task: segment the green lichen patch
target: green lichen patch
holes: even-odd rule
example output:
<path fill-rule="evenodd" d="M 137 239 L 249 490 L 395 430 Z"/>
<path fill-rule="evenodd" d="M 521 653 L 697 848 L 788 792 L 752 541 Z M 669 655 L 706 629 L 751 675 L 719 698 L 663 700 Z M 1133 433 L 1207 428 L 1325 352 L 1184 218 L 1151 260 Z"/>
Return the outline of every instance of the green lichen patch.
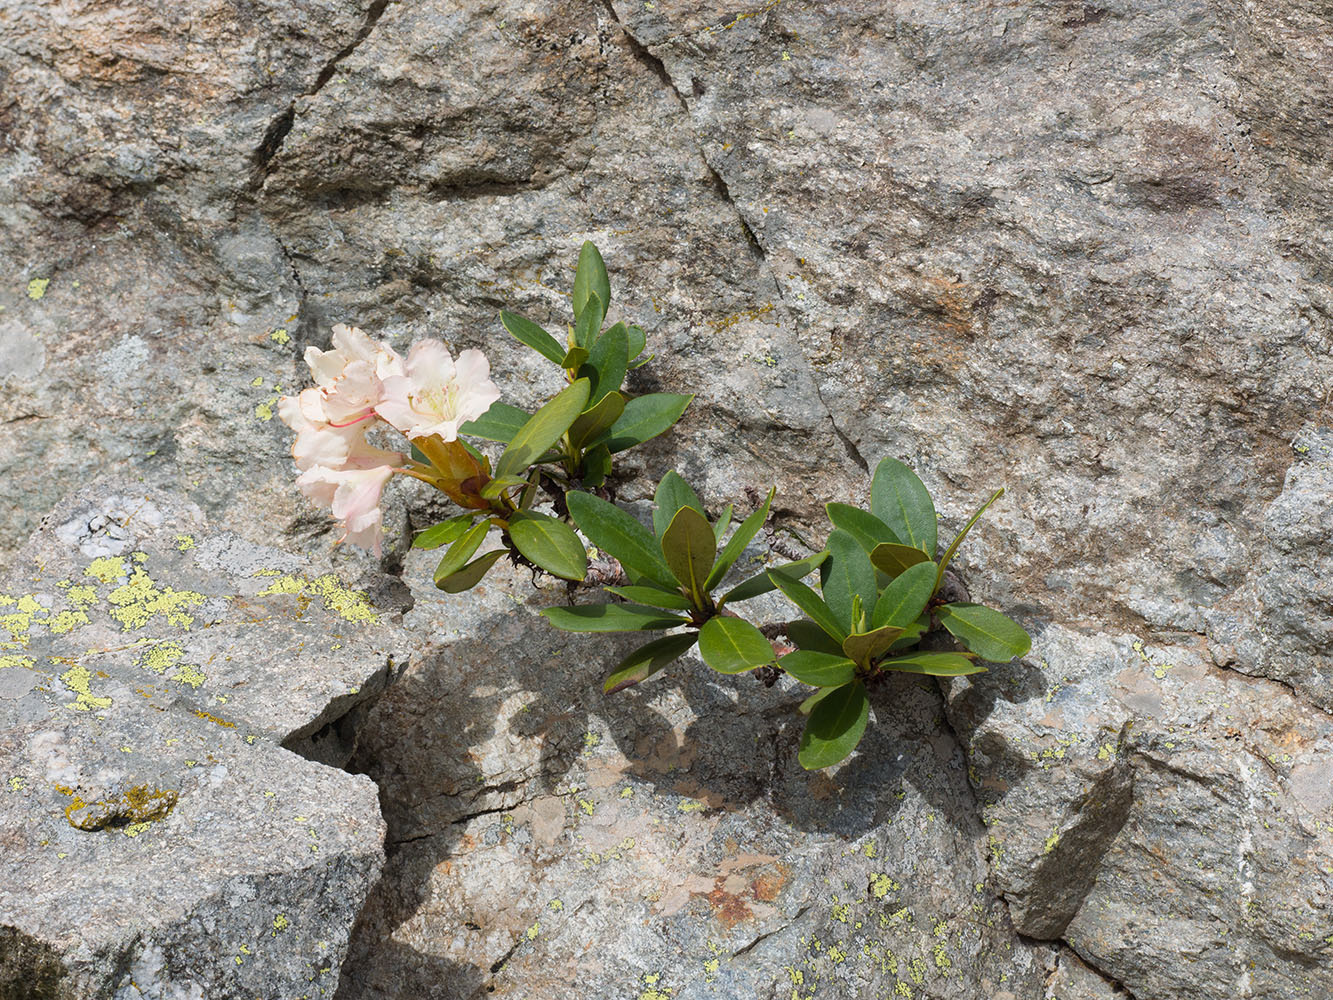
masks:
<path fill-rule="evenodd" d="M 357 623 L 378 623 L 379 616 L 363 592 L 344 587 L 334 574 L 328 573 L 312 580 L 300 575 L 281 575 L 260 592 L 258 596 L 269 596 L 281 594 L 293 594 L 304 601 L 300 605 L 302 609 L 317 598 L 322 600 L 324 608 L 347 621 Z M 255 575 L 271 575 L 262 572 Z"/>

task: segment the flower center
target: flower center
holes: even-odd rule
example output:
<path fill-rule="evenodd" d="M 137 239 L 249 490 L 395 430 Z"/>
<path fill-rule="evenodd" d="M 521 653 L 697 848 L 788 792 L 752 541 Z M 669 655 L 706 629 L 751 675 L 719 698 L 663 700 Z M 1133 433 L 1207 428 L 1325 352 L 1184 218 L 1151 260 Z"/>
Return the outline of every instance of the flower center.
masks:
<path fill-rule="evenodd" d="M 414 398 L 421 409 L 448 419 L 455 416 L 459 392 L 457 384 L 453 379 L 444 384 L 421 388 Z"/>

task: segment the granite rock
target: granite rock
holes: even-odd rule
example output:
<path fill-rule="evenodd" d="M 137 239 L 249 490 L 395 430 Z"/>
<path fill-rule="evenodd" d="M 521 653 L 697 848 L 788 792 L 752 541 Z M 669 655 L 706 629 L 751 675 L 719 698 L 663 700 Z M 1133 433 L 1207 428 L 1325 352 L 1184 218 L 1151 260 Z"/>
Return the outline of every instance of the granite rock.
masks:
<path fill-rule="evenodd" d="M 382 690 L 392 669 L 392 612 L 380 612 L 330 574 L 314 575 L 302 559 L 214 530 L 193 504 L 122 481 L 102 479 L 58 506 L 18 556 L 0 598 L 0 803 L 7 868 L 0 889 L 0 986 L 3 996 L 80 997 L 331 996 L 353 921 L 382 864 L 383 826 L 373 783 L 290 751 L 341 764 L 351 746 L 339 748 L 338 723 Z"/>

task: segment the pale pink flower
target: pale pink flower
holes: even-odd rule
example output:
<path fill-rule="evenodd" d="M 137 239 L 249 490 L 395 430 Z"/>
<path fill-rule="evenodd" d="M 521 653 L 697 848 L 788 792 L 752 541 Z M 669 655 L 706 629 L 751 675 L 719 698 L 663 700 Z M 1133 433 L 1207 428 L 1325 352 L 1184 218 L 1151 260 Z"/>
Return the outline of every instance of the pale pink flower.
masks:
<path fill-rule="evenodd" d="M 295 397 L 283 397 L 278 404 L 278 416 L 298 434 L 291 452 L 299 470 L 306 471 L 317 466 L 338 469 L 350 463 L 358 467 L 381 465 L 402 465 L 403 457 L 400 453 L 377 448 L 366 442 L 366 433 L 378 420 L 372 422 L 358 421 L 342 426 L 331 424 L 323 419 L 324 403 L 321 389 L 307 389 Z"/>
<path fill-rule="evenodd" d="M 356 360 L 369 363 L 376 377 L 382 378 L 403 373 L 402 360 L 388 344 L 373 340 L 360 329 L 339 323 L 332 328 L 332 350 L 322 351 L 312 346 L 307 348 L 304 357 L 318 385 L 323 388 L 333 388 L 335 383 L 344 373 L 348 365 Z"/>
<path fill-rule="evenodd" d="M 426 340 L 415 343 L 407 357 L 405 374 L 387 376 L 382 381 L 382 398 L 376 406 L 378 414 L 410 438 L 437 435 L 446 442 L 456 440 L 460 425 L 483 415 L 500 396 L 500 391 L 489 378 L 489 364 L 484 354 L 475 349 L 463 350 L 455 362 L 446 347 L 439 340 Z"/>
<path fill-rule="evenodd" d="M 378 558 L 382 552 L 382 513 L 379 506 L 382 490 L 396 469 L 385 464 L 364 468 L 332 469 L 316 465 L 297 478 L 297 485 L 306 496 L 320 504 L 330 506 L 334 517 L 344 522 L 345 532 L 338 542 L 347 541 L 373 551 Z"/>

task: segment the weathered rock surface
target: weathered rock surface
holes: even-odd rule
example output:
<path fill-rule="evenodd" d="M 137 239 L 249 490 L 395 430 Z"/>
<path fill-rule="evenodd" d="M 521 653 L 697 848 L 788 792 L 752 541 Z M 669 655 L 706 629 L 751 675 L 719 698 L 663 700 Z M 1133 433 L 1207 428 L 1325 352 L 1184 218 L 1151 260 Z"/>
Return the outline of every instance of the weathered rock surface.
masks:
<path fill-rule="evenodd" d="M 0 882 L 0 993 L 7 997 L 319 996 L 333 993 L 352 922 L 382 865 L 383 824 L 371 782 L 296 756 L 280 742 L 337 759 L 332 725 L 382 689 L 392 664 L 393 635 L 361 594 L 342 586 L 332 574 L 311 577 L 303 560 L 212 529 L 194 505 L 120 481 L 100 481 L 59 506 L 20 554 L 0 599 L 0 818 L 7 870 Z"/>
<path fill-rule="evenodd" d="M 719 505 L 776 481 L 781 523 L 809 537 L 823 501 L 861 495 L 864 465 L 888 454 L 911 461 L 935 491 L 948 529 L 996 484 L 1010 491 L 973 534 L 959 564 L 975 594 L 1046 630 L 1040 656 L 951 694 L 951 711 L 997 844 L 980 872 L 965 787 L 922 777 L 922 756 L 885 745 L 831 777 L 822 825 L 792 805 L 790 753 L 764 747 L 771 774 L 735 758 L 743 739 L 790 739 L 783 692 L 693 678 L 603 705 L 591 692 L 616 649 L 603 643 L 514 645 L 497 591 L 527 620 L 524 582 L 493 585 L 488 605 L 423 605 L 415 666 L 369 726 L 378 750 L 357 759 L 413 805 L 386 804 L 399 850 L 356 943 L 355 988 L 392 994 L 394 971 L 455 990 L 560 991 L 569 962 L 588 975 L 586 995 L 626 993 L 618 961 L 642 979 L 636 993 L 711 989 L 700 946 L 740 994 L 778 982 L 790 937 L 850 942 L 833 913 L 838 851 L 873 840 L 878 852 L 933 793 L 949 802 L 892 859 L 927 873 L 952 851 L 968 875 L 899 881 L 917 921 L 984 909 L 976 947 L 1013 948 L 1054 977 L 980 961 L 909 987 L 965 997 L 1113 992 L 1118 979 L 1140 1000 L 1206 995 L 1299 996 L 1333 979 L 1319 913 L 1333 804 L 1317 798 L 1333 615 L 1328 604 L 1330 263 L 1326 232 L 1333 182 L 1327 148 L 1333 32 L 1328 6 L 1308 0 L 993 3 L 766 0 L 733 9 L 692 0 L 493 3 L 312 0 L 48 5 L 0 1 L 0 470 L 13 501 L 0 510 L 0 563 L 90 468 L 113 468 L 180 492 L 244 543 L 308 548 L 326 573 L 329 522 L 297 498 L 274 401 L 305 378 L 293 358 L 340 320 L 358 323 L 402 346 L 423 335 L 487 349 L 510 400 L 526 404 L 555 386 L 552 373 L 506 339 L 493 317 L 501 304 L 558 327 L 576 246 L 592 237 L 607 254 L 620 315 L 644 325 L 659 356 L 634 385 L 700 393 L 678 432 L 630 460 L 621 496 L 635 499 L 671 464 Z M 548 921 L 493 975 L 488 969 L 531 927 L 547 886 L 588 887 L 574 837 L 654 818 L 684 838 L 682 853 L 636 828 L 625 834 L 698 871 L 675 915 L 662 915 L 627 880 L 662 881 L 631 851 L 621 889 L 576 898 L 567 932 Z M 813 859 L 773 908 L 715 935 L 697 890 L 719 876 L 728 822 L 764 844 L 765 857 Z M 405 698 L 439 673 L 484 706 L 480 721 L 436 734 Z M 574 715 L 550 780 L 511 700 L 538 695 Z M 489 692 L 459 646 L 435 635 L 452 619 L 517 649 Z M 644 710 L 664 714 L 684 758 L 656 785 L 642 775 Z M 388 567 L 432 514 L 416 489 L 392 488 Z M 908 747 L 949 738 L 911 714 L 931 699 L 910 685 L 881 727 Z M 823 951 L 819 995 L 851 996 L 890 975 Z M 843 827 L 847 796 L 897 766 L 906 798 Z M 594 800 L 592 818 L 563 787 L 620 772 L 645 810 Z M 994 892 L 1025 934 L 1070 940 L 1091 969 L 1003 935 Z M 210 711 L 208 697 L 128 662 L 173 709 Z M 1141 668 L 1134 642 L 1171 669 L 1150 698 L 1118 678 Z M 562 806 L 506 831 L 477 808 L 519 812 L 530 794 Z M 229 704 L 275 738 L 286 722 L 241 687 Z M 347 726 L 303 737 L 305 754 L 337 762 Z M 201 666 L 224 639 L 175 633 L 183 663 Z M 547 675 L 538 658 L 564 648 L 587 675 Z M 933 962 L 913 933 L 898 927 L 884 948 Z M 677 782 L 692 781 L 707 808 L 676 815 Z M 1178 760 L 1172 731 L 1199 733 L 1203 759 Z M 377 578 L 370 560 L 335 555 L 360 586 Z M 210 590 L 168 577 L 165 549 L 144 572 L 177 589 Z M 333 688 L 309 677 L 305 704 L 327 706 Z M 521 903 L 496 917 L 496 885 Z M 616 934 L 630 959 L 593 944 Z M 48 587 L 54 614 L 79 610 Z M 207 567 L 169 563 L 194 582 Z"/>
<path fill-rule="evenodd" d="M 365 909 L 339 996 L 368 998 L 514 995 L 676 998 L 809 996 L 1038 997 L 1053 957 L 1049 948 L 1017 941 L 988 882 L 987 847 L 957 742 L 948 731 L 934 684 L 902 678 L 876 691 L 873 726 L 863 754 L 834 773 L 806 773 L 796 764 L 798 690 L 713 675 L 693 658 L 632 693 L 602 697 L 599 681 L 619 644 L 550 629 L 535 610 L 562 597 L 556 588 L 520 600 L 528 573 L 502 572 L 464 598 L 433 594 L 429 553 L 417 553 L 406 564 L 417 601 L 406 623 L 422 638 L 410 666 L 369 713 L 356 760 L 380 784 L 389 832 L 387 874 Z"/>

